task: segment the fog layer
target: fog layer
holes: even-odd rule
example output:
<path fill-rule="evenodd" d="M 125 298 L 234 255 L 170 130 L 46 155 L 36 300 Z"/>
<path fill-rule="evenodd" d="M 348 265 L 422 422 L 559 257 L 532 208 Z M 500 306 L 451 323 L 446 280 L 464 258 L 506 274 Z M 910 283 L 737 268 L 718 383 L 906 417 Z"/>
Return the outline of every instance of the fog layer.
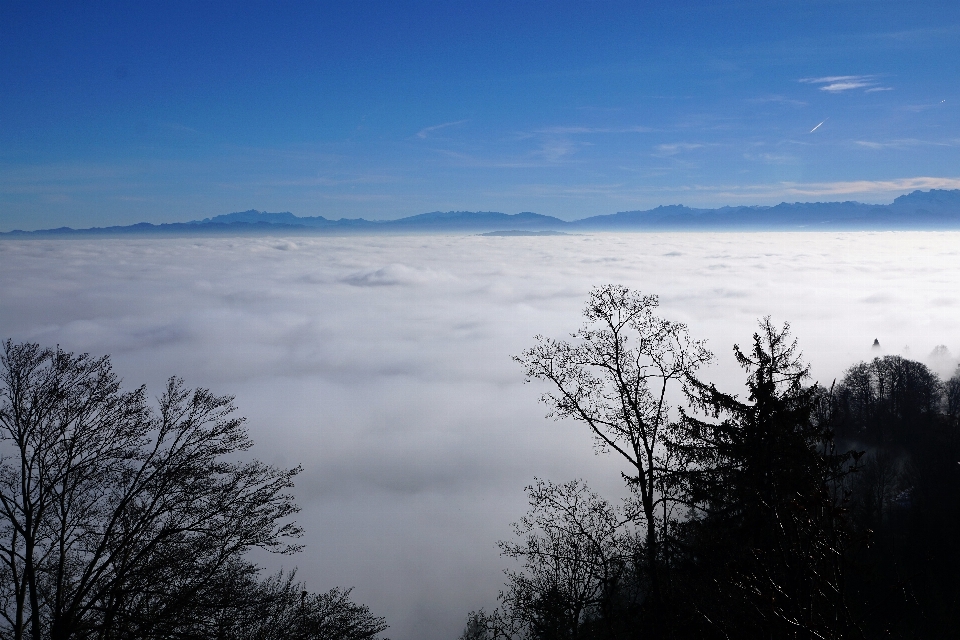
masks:
<path fill-rule="evenodd" d="M 729 390 L 739 390 L 740 376 L 730 354 L 733 342 L 747 343 L 760 316 L 790 321 L 816 378 L 828 385 L 846 366 L 879 353 L 869 347 L 876 337 L 883 351 L 923 360 L 945 375 L 957 364 L 950 354 L 928 355 L 938 344 L 960 350 L 960 233 L 639 234 L 541 237 L 420 237 L 0 241 L 0 336 L 111 356 L 129 388 L 146 382 L 155 396 L 168 375 L 181 375 L 188 384 L 235 395 L 256 442 L 255 456 L 282 466 L 304 465 L 296 490 L 307 549 L 295 558 L 257 558 L 272 568 L 296 565 L 312 590 L 354 585 L 354 597 L 387 618 L 393 640 L 456 638 L 468 610 L 489 604 L 503 577 L 495 543 L 525 511 L 524 487 L 535 476 L 561 481 L 583 476 L 599 491 L 614 495 L 622 485 L 615 459 L 593 455 L 590 439 L 580 426 L 544 420 L 537 385 L 524 385 L 520 369 L 509 357 L 531 344 L 534 333 L 560 337 L 578 328 L 587 291 L 596 284 L 621 283 L 660 296 L 663 316 L 688 323 L 693 336 L 706 339 L 720 360 L 704 374 Z"/>

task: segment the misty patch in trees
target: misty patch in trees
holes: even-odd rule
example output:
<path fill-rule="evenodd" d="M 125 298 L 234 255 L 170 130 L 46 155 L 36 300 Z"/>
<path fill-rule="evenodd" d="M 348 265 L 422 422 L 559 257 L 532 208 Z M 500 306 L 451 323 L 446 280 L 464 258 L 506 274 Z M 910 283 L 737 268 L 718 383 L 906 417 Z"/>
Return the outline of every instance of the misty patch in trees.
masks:
<path fill-rule="evenodd" d="M 273 638 L 372 639 L 385 629 L 384 621 L 350 600 L 348 590 L 311 595 L 291 572 L 261 579 L 260 569 L 243 558 L 248 549 L 259 548 L 283 554 L 295 553 L 301 530 L 291 518 L 298 510 L 288 492 L 299 469 L 279 469 L 257 461 L 239 462 L 230 459 L 253 446 L 229 396 L 217 396 L 204 389 L 189 390 L 173 377 L 153 409 L 144 387 L 124 393 L 108 360 L 6 341 L 0 356 L 0 637 L 13 639 L 176 638 L 269 639 Z"/>
<path fill-rule="evenodd" d="M 898 356 L 885 356 L 854 365 L 829 388 L 814 383 L 788 327 L 763 318 L 748 349 L 733 348 L 745 375 L 746 394 L 730 394 L 699 378 L 699 368 L 712 359 L 704 344 L 689 338 L 686 327 L 655 316 L 657 300 L 615 285 L 594 289 L 585 310 L 586 324 L 568 341 L 537 337 L 535 346 L 516 358 L 529 378 L 547 381 L 553 389 L 542 397 L 552 416 L 575 419 L 592 431 L 601 450 L 625 458 L 633 471 L 622 474 L 631 496 L 621 504 L 612 504 L 578 480 L 558 484 L 540 479 L 527 489 L 531 510 L 515 527 L 515 539 L 501 543 L 502 555 L 519 561 L 519 569 L 509 571 L 496 610 L 470 612 L 461 640 L 664 638 L 940 638 L 954 636 L 960 617 L 960 443 L 960 370 L 946 383 L 924 365 Z M 668 407 L 670 386 L 684 392 L 685 403 Z"/>

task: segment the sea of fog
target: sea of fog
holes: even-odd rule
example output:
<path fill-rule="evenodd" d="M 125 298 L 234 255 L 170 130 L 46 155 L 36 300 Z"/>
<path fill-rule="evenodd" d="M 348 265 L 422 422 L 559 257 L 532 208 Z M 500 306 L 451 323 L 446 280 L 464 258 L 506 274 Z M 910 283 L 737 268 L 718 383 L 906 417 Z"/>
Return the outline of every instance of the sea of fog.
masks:
<path fill-rule="evenodd" d="M 111 356 L 127 387 L 147 383 L 155 396 L 170 374 L 235 397 L 256 442 L 256 457 L 278 465 L 304 465 L 296 490 L 307 547 L 298 557 L 256 557 L 269 568 L 296 566 L 312 590 L 355 585 L 354 597 L 387 618 L 393 640 L 451 640 L 459 634 L 468 610 L 494 604 L 505 566 L 494 544 L 525 511 L 524 487 L 534 476 L 561 481 L 583 476 L 599 491 L 615 498 L 622 491 L 617 460 L 593 454 L 590 438 L 579 425 L 547 421 L 537 397 L 545 388 L 524 382 L 519 366 L 509 358 L 531 344 L 535 333 L 561 337 L 577 328 L 586 294 L 595 284 L 620 283 L 660 296 L 662 315 L 688 324 L 692 335 L 706 339 L 719 360 L 705 375 L 727 390 L 741 390 L 743 381 L 730 353 L 733 343 L 748 344 L 760 316 L 790 322 L 816 378 L 827 385 L 852 363 L 878 354 L 869 346 L 878 338 L 883 351 L 924 360 L 946 375 L 956 366 L 952 356 L 929 358 L 937 344 L 960 354 L 960 233 L 684 233 L 530 237 L 424 236 L 331 238 L 96 239 L 0 241 L 0 336 Z"/>

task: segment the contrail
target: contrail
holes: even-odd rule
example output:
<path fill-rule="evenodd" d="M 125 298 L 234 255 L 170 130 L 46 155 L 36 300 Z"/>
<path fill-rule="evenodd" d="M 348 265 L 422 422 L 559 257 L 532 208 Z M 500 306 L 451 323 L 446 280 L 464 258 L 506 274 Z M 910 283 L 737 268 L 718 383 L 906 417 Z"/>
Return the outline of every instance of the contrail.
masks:
<path fill-rule="evenodd" d="M 812 133 L 822 126 L 825 122 L 825 120 L 815 126 L 809 133 Z"/>

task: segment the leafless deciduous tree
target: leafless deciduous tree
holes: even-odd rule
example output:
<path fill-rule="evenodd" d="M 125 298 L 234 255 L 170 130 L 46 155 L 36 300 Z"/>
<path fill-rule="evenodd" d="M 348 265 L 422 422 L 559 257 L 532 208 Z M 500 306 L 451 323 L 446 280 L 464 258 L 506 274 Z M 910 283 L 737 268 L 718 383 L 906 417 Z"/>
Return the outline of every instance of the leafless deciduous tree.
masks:
<path fill-rule="evenodd" d="M 620 627 L 628 610 L 639 602 L 633 570 L 636 565 L 637 531 L 631 524 L 635 518 L 632 501 L 628 501 L 623 509 L 618 509 L 593 492 L 580 479 L 560 484 L 538 480 L 527 488 L 530 510 L 514 527 L 517 541 L 500 542 L 502 555 L 522 562 L 519 570 L 507 570 L 507 583 L 499 598 L 500 607 L 492 612 L 473 612 L 463 636 L 466 640 L 533 640 L 541 638 L 592 638 L 598 628 L 612 638 L 611 626 Z"/>
<path fill-rule="evenodd" d="M 180 380 L 171 377 L 155 411 L 149 405 L 144 387 L 124 394 L 106 356 L 100 359 L 6 341 L 0 360 L 0 633 L 6 638 L 63 638 L 176 637 L 173 621 L 195 630 L 212 616 L 201 608 L 214 605 L 210 596 L 231 571 L 246 571 L 240 557 L 254 546 L 286 554 L 297 549 L 291 542 L 301 531 L 290 518 L 297 510 L 287 492 L 298 469 L 282 470 L 261 463 L 229 460 L 252 446 L 230 399 L 202 389 L 187 391 Z"/>
<path fill-rule="evenodd" d="M 351 589 L 335 588 L 325 593 L 316 594 L 308 592 L 302 583 L 296 581 L 296 570 L 288 573 L 281 572 L 261 581 L 252 574 L 240 575 L 226 584 L 226 589 L 217 594 L 217 602 L 222 603 L 215 627 L 215 633 L 197 634 L 200 638 L 213 637 L 224 640 L 371 640 L 387 628 L 383 618 L 373 616 L 368 607 L 353 602 L 350 598 Z"/>
<path fill-rule="evenodd" d="M 607 285 L 592 290 L 584 314 L 588 322 L 572 336 L 573 342 L 536 336 L 536 345 L 515 358 L 524 367 L 527 377 L 551 382 L 554 390 L 543 395 L 542 399 L 556 418 L 571 418 L 588 425 L 602 450 L 617 452 L 629 465 L 630 470 L 624 477 L 638 497 L 645 528 L 645 556 L 652 594 L 656 597 L 659 591 L 657 566 L 663 561 L 662 544 L 671 515 L 669 477 L 672 471 L 669 448 L 665 446 L 671 419 L 671 392 L 683 389 L 700 368 L 711 361 L 712 355 L 702 342 L 691 338 L 684 324 L 668 321 L 656 315 L 658 297 L 634 292 L 623 286 Z"/>

